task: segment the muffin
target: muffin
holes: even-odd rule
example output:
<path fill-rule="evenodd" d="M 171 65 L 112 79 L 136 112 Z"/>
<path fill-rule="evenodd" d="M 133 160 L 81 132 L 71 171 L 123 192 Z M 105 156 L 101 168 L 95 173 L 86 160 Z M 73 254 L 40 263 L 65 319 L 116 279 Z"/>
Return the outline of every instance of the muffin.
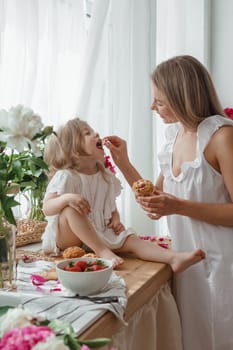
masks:
<path fill-rule="evenodd" d="M 136 196 L 148 196 L 152 195 L 153 191 L 154 191 L 154 187 L 153 183 L 149 180 L 144 179 L 140 179 L 133 183 L 132 188 L 135 193 Z"/>
<path fill-rule="evenodd" d="M 70 247 L 64 250 L 63 255 L 62 253 L 64 259 L 75 258 L 82 257 L 86 252 L 85 250 L 78 246 L 73 246 L 71 247 Z"/>

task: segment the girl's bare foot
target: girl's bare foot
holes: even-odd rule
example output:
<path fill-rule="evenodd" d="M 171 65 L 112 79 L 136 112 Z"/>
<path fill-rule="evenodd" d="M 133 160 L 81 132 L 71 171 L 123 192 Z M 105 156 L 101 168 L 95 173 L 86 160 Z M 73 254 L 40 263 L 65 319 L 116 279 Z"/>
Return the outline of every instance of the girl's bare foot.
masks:
<path fill-rule="evenodd" d="M 99 256 L 101 258 L 107 259 L 112 261 L 113 268 L 115 268 L 120 265 L 123 264 L 124 260 L 120 257 L 113 253 L 110 249 L 107 248 L 103 250 L 99 252 L 98 252 L 97 256 Z"/>
<path fill-rule="evenodd" d="M 200 249 L 190 253 L 176 253 L 172 260 L 171 267 L 174 272 L 181 272 L 185 270 L 194 264 L 195 264 L 199 262 L 204 259 L 205 259 L 206 256 L 204 251 Z"/>

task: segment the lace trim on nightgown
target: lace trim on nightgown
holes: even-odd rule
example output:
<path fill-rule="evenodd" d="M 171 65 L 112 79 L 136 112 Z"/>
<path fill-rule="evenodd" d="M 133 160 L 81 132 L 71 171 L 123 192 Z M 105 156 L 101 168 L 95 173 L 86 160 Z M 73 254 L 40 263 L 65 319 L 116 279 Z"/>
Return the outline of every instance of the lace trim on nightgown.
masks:
<path fill-rule="evenodd" d="M 179 123 L 176 123 L 169 125 L 165 131 L 165 136 L 166 142 L 161 150 L 158 155 L 159 160 L 162 173 L 164 177 L 168 177 L 171 175 L 170 172 L 170 167 L 172 154 L 173 144 L 176 136 L 179 129 L 180 125 Z"/>
<path fill-rule="evenodd" d="M 211 137 L 218 129 L 224 125 L 229 125 L 233 126 L 233 120 L 229 119 L 222 116 L 216 115 L 206 119 L 199 125 L 198 130 L 199 149 L 201 154 L 202 154 L 209 141 Z"/>
<path fill-rule="evenodd" d="M 229 125 L 233 126 L 233 121 L 227 118 L 217 115 L 204 119 L 199 125 L 198 130 L 197 148 L 196 155 L 196 160 L 184 162 L 181 167 L 181 173 L 176 177 L 172 176 L 172 171 L 171 167 L 172 163 L 172 157 L 173 145 L 179 129 L 180 127 L 180 123 L 176 123 L 171 125 L 166 129 L 165 136 L 167 141 L 162 150 L 158 155 L 160 163 L 161 170 L 164 177 L 172 177 L 176 179 L 176 181 L 181 181 L 184 177 L 189 167 L 196 168 L 200 166 L 203 155 L 203 152 L 209 141 L 214 132 L 224 125 Z"/>

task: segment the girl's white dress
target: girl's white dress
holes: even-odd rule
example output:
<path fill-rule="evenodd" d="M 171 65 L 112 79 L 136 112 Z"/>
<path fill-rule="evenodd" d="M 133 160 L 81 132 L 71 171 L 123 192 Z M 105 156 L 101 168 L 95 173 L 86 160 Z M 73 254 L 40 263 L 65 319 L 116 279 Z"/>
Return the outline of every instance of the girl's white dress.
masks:
<path fill-rule="evenodd" d="M 183 337 L 184 350 L 228 350 L 233 349 L 233 227 L 216 226 L 186 217 L 172 214 L 168 219 L 168 225 L 172 240 L 172 246 L 175 251 L 191 251 L 201 247 L 206 253 L 206 259 L 183 272 L 175 276 L 174 291 L 181 318 Z M 159 156 L 162 171 L 164 178 L 164 191 L 178 197 L 190 200 L 209 203 L 227 203 L 232 202 L 225 187 L 222 175 L 212 168 L 205 158 L 203 152 L 214 132 L 223 125 L 233 125 L 232 120 L 219 116 L 211 116 L 203 121 L 198 127 L 196 157 L 194 161 L 184 163 L 180 175 L 175 177 L 172 172 L 172 156 L 173 146 L 180 126 L 178 122 L 167 128 L 167 141 Z"/>
<path fill-rule="evenodd" d="M 114 174 L 109 171 L 107 175 L 107 182 L 100 171 L 93 175 L 87 175 L 66 169 L 57 171 L 49 183 L 45 195 L 45 200 L 49 193 L 56 193 L 60 194 L 69 193 L 80 194 L 88 200 L 91 207 L 91 213 L 89 214 L 89 218 L 96 232 L 99 236 L 110 249 L 116 249 L 122 246 L 128 236 L 136 232 L 130 228 L 117 235 L 115 234 L 113 230 L 108 228 L 107 226 L 110 221 L 113 212 L 116 208 L 115 200 L 121 191 L 121 184 L 118 178 Z M 45 231 L 42 237 L 42 248 L 47 253 L 55 253 L 59 250 L 56 245 L 56 237 L 58 229 L 58 215 L 46 217 L 48 223 Z"/>

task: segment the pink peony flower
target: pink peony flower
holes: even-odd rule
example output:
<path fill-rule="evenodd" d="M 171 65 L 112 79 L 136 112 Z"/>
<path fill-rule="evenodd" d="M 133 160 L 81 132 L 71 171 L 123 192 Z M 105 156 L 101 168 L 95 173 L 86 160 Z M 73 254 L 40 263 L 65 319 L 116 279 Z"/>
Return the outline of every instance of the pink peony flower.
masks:
<path fill-rule="evenodd" d="M 29 325 L 21 328 L 14 328 L 6 333 L 4 335 L 0 341 L 0 350 L 31 350 L 33 346 L 40 342 L 45 342 L 47 338 L 55 334 L 53 332 L 49 327 L 45 326 L 39 326 Z"/>
<path fill-rule="evenodd" d="M 233 120 L 233 108 L 225 108 L 224 111 L 227 116 L 231 119 Z"/>

